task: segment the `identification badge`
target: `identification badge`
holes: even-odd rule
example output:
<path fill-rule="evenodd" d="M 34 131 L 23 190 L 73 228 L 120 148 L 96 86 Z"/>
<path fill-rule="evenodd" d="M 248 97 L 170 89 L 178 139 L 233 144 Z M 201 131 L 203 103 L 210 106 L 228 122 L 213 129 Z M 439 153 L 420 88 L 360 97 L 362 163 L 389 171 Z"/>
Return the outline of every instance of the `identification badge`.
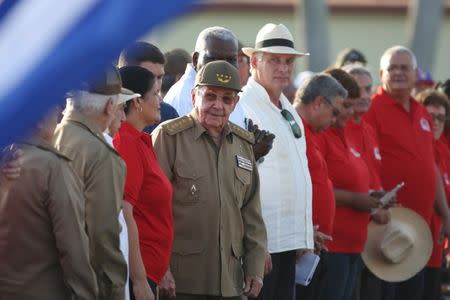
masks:
<path fill-rule="evenodd" d="M 248 159 L 238 155 L 236 155 L 237 166 L 246 170 L 252 171 L 252 164 L 251 160 Z"/>
<path fill-rule="evenodd" d="M 421 128 L 425 131 L 426 131 L 430 132 L 431 130 L 429 123 L 425 118 L 421 118 L 420 121 Z"/>
<path fill-rule="evenodd" d="M 380 151 L 378 147 L 374 147 L 374 155 L 376 159 L 377 160 L 381 160 L 381 156 Z"/>
<path fill-rule="evenodd" d="M 354 156 L 358 158 L 361 157 L 361 154 L 353 148 L 351 147 L 350 146 L 350 151 Z"/>

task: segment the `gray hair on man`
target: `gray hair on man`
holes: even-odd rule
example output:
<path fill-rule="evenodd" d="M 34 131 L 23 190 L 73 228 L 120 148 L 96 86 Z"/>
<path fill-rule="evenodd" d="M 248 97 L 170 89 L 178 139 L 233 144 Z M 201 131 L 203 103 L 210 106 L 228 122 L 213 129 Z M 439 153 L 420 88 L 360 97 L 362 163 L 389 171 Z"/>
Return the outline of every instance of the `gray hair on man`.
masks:
<path fill-rule="evenodd" d="M 208 39 L 212 38 L 225 41 L 231 41 L 235 42 L 237 48 L 238 46 L 238 40 L 234 33 L 228 29 L 223 27 L 217 26 L 213 26 L 215 27 L 209 27 L 205 29 L 200 32 L 196 41 L 195 50 L 195 52 L 199 52 L 205 49 L 206 47 L 206 43 Z"/>
<path fill-rule="evenodd" d="M 114 105 L 117 104 L 119 97 L 118 95 L 105 95 L 87 92 L 85 91 L 74 91 L 72 97 L 66 99 L 66 110 L 71 111 L 69 110 L 74 110 L 82 112 L 88 114 L 101 114 L 104 110 L 107 103 L 109 99 L 112 99 Z"/>
<path fill-rule="evenodd" d="M 345 65 L 340 69 L 342 69 L 348 73 L 353 76 L 356 75 L 364 75 L 368 76 L 371 80 L 373 79 L 372 75 L 368 68 L 363 65 L 358 63 L 356 63 L 352 64 Z"/>
<path fill-rule="evenodd" d="M 320 73 L 313 76 L 307 79 L 299 88 L 296 94 L 294 101 L 294 106 L 301 103 L 307 105 L 313 102 L 316 97 L 321 96 L 327 99 L 332 102 L 335 98 L 339 96 L 345 99 L 348 95 L 348 93 L 340 83 L 335 79 L 331 76 L 327 74 Z"/>
<path fill-rule="evenodd" d="M 383 54 L 381 57 L 380 62 L 380 70 L 385 70 L 389 67 L 390 59 L 395 53 L 397 53 L 401 52 L 406 53 L 411 57 L 413 69 L 417 69 L 417 60 L 415 54 L 409 48 L 402 46 L 397 45 L 387 49 Z"/>

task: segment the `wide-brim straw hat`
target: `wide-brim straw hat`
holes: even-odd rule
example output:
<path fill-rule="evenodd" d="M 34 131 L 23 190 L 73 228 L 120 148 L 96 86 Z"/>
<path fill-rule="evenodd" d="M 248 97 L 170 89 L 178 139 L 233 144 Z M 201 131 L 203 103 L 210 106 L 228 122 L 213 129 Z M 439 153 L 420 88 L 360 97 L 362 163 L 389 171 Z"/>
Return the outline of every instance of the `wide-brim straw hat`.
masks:
<path fill-rule="evenodd" d="M 294 47 L 294 43 L 293 36 L 285 25 L 281 24 L 275 25 L 277 24 L 268 23 L 261 28 L 256 37 L 255 44 L 255 48 L 247 47 L 243 47 L 242 50 L 243 53 L 250 57 L 253 53 L 258 52 L 265 52 L 277 54 L 288 54 L 295 55 L 300 57 L 310 54 L 297 51 Z"/>
<path fill-rule="evenodd" d="M 364 250 L 361 255 L 364 262 L 368 269 L 380 279 L 390 282 L 399 282 L 407 280 L 414 276 L 425 267 L 431 255 L 433 246 L 432 234 L 428 225 L 420 215 L 410 209 L 401 207 L 390 208 L 391 220 L 388 224 L 382 225 L 374 222 L 370 222 L 368 228 L 368 235 Z"/>

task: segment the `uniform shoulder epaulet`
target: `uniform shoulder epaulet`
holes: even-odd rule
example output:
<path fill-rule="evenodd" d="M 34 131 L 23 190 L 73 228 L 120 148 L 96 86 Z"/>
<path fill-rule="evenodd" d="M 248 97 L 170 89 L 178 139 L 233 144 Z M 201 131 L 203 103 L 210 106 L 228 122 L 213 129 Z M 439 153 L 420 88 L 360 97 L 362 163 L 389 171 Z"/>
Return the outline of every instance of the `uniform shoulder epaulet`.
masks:
<path fill-rule="evenodd" d="M 247 141 L 252 144 L 254 144 L 255 140 L 254 139 L 254 135 L 253 133 L 246 130 L 235 124 L 231 122 L 228 123 L 232 132 L 236 135 Z"/>
<path fill-rule="evenodd" d="M 189 128 L 193 127 L 194 123 L 192 119 L 188 116 L 184 116 L 176 119 L 171 120 L 161 125 L 164 130 L 170 135 L 174 135 Z"/>

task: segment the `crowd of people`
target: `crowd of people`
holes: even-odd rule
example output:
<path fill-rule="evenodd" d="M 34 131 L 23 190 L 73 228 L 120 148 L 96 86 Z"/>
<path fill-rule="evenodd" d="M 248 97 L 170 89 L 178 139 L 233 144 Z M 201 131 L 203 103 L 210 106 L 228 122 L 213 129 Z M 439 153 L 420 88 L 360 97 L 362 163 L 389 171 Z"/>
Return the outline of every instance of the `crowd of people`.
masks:
<path fill-rule="evenodd" d="M 0 299 L 55 299 L 217 300 L 221 299 L 308 300 L 436 300 L 440 299 L 440 270 L 445 252 L 443 239 L 450 235 L 450 145 L 449 102 L 450 80 L 437 85 L 419 69 L 413 52 L 404 46 L 393 46 L 382 53 L 379 66 L 380 86 L 376 87 L 364 55 L 356 49 L 347 49 L 338 56 L 335 66 L 318 73 L 303 73 L 298 82 L 292 80 L 295 61 L 307 55 L 294 46 L 294 37 L 285 25 L 268 23 L 257 32 L 254 47 L 243 47 L 233 32 L 223 27 L 209 27 L 199 33 L 192 55 L 181 48 L 162 53 L 154 44 L 138 41 L 127 47 L 119 54 L 117 66 L 107 67 L 97 79 L 84 82 L 82 88 L 68 92 L 64 109 L 54 108 L 30 131 L 29 136 L 4 149 L 0 167 Z M 296 262 L 312 252 L 321 258 L 308 285 L 296 284 Z"/>

